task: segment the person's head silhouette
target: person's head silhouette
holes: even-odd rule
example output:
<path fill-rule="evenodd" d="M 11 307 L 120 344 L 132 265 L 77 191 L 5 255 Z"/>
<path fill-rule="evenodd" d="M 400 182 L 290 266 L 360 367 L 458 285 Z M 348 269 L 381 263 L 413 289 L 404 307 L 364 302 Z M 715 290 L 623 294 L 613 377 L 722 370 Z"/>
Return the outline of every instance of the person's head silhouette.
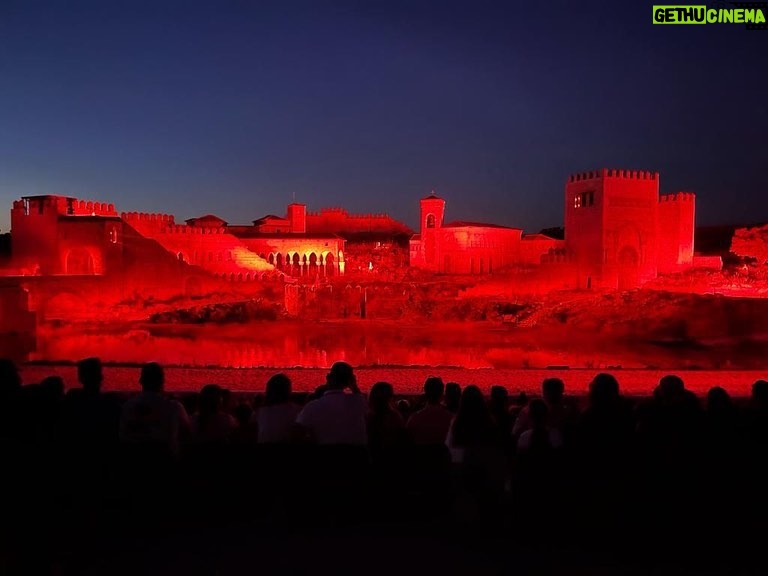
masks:
<path fill-rule="evenodd" d="M 89 392 L 99 392 L 103 382 L 103 371 L 102 364 L 99 358 L 92 357 L 81 360 L 77 366 L 78 380 L 82 385 L 83 389 Z"/>
<path fill-rule="evenodd" d="M 345 362 L 340 361 L 333 364 L 327 376 L 327 387 L 331 390 L 343 390 L 354 385 L 355 383 L 355 377 L 353 369 L 351 365 Z"/>
<path fill-rule="evenodd" d="M 756 404 L 762 407 L 768 406 L 768 381 L 764 380 L 758 380 L 754 382 L 752 387 L 751 392 L 752 401 Z"/>
<path fill-rule="evenodd" d="M 150 362 L 142 366 L 140 378 L 139 382 L 144 392 L 159 392 L 163 390 L 164 384 L 164 372 L 162 367 L 156 362 Z"/>
<path fill-rule="evenodd" d="M 291 393 L 291 381 L 284 373 L 279 373 L 271 376 L 266 385 L 265 398 L 265 405 L 269 406 L 271 405 L 284 404 L 290 401 Z"/>
<path fill-rule="evenodd" d="M 438 404 L 441 400 L 443 396 L 445 387 L 441 378 L 435 376 L 431 376 L 426 379 L 423 387 L 425 399 L 428 404 Z"/>
<path fill-rule="evenodd" d="M 546 378 L 542 384 L 542 397 L 547 404 L 551 406 L 561 403 L 564 393 L 564 382 L 558 378 Z"/>

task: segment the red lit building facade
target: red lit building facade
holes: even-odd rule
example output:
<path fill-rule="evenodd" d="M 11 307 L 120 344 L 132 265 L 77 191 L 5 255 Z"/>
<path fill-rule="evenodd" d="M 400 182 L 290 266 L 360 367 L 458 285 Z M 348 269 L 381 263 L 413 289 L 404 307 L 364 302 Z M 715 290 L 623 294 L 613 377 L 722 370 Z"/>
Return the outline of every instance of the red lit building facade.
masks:
<path fill-rule="evenodd" d="M 459 221 L 444 223 L 445 200 L 433 194 L 420 200 L 420 233 L 413 236 L 410 242 L 410 265 L 440 274 L 488 274 L 523 262 L 522 230 L 496 225 Z M 551 243 L 543 249 L 543 253 L 557 245 L 557 240 L 550 239 Z M 525 253 L 526 258 L 530 258 L 538 263 L 540 255 L 530 255 Z"/>
<path fill-rule="evenodd" d="M 696 265 L 694 253 L 695 195 L 689 192 L 659 195 L 659 173 L 639 171 L 604 169 L 570 176 L 565 187 L 565 240 L 557 240 L 542 234 L 523 234 L 520 229 L 488 224 L 461 222 L 444 223 L 445 201 L 434 194 L 420 201 L 420 232 L 412 237 L 410 244 L 410 265 L 441 274 L 487 274 L 509 267 L 530 267 L 545 264 L 550 273 L 561 278 L 560 285 L 587 288 L 629 289 L 655 278 L 660 274 L 681 271 Z"/>
<path fill-rule="evenodd" d="M 577 285 L 582 288 L 597 287 L 625 289 L 634 287 L 654 278 L 660 273 L 680 271 L 694 266 L 695 194 L 687 192 L 659 195 L 659 174 L 655 172 L 603 169 L 570 176 L 565 188 L 565 259 L 575 267 Z"/>
<path fill-rule="evenodd" d="M 57 196 L 29 196 L 14 202 L 11 213 L 13 264 L 27 274 L 46 275 L 82 275 L 103 274 L 119 269 L 122 264 L 122 222 L 113 205 Z"/>
<path fill-rule="evenodd" d="M 407 226 L 383 214 L 352 215 L 341 209 L 327 209 L 308 215 L 305 204 L 291 203 L 284 217 L 269 215 L 254 221 L 251 225 L 232 225 L 212 214 L 190 219 L 180 225 L 172 214 L 127 212 L 117 213 L 113 205 L 60 196 L 49 195 L 25 197 L 15 202 L 11 211 L 12 239 L 11 272 L 20 275 L 52 276 L 56 275 L 99 276 L 121 271 L 125 266 L 134 263 L 161 260 L 167 264 L 167 257 L 207 274 L 230 280 L 254 280 L 274 270 L 295 277 L 317 278 L 345 274 L 346 237 L 361 245 L 374 244 L 380 248 L 390 238 L 411 233 Z M 367 252 L 362 259 L 367 266 L 369 260 Z"/>
<path fill-rule="evenodd" d="M 113 205 L 59 196 L 31 196 L 15 201 L 11 212 L 12 234 L 12 266 L 15 275 L 107 276 L 140 265 L 144 271 L 156 263 L 155 277 L 161 277 L 171 260 L 201 274 L 227 280 L 255 280 L 274 272 L 314 280 L 348 273 L 347 262 L 353 262 L 353 271 L 400 268 L 409 265 L 439 274 L 484 275 L 512 268 L 536 268 L 543 264 L 548 275 L 565 279 L 564 286 L 584 288 L 632 288 L 663 274 L 695 266 L 694 243 L 695 195 L 684 192 L 659 196 L 659 173 L 607 169 L 570 176 L 565 187 L 565 240 L 557 240 L 542 234 L 523 234 L 520 228 L 460 221 L 445 223 L 445 200 L 433 194 L 420 201 L 420 231 L 412 236 L 408 227 L 384 214 L 352 215 L 341 209 L 326 209 L 311 214 L 300 202 L 288 205 L 285 216 L 268 215 L 247 225 L 231 225 L 211 213 L 179 224 L 171 214 L 117 213 Z M 405 237 L 402 254 L 397 244 Z"/>

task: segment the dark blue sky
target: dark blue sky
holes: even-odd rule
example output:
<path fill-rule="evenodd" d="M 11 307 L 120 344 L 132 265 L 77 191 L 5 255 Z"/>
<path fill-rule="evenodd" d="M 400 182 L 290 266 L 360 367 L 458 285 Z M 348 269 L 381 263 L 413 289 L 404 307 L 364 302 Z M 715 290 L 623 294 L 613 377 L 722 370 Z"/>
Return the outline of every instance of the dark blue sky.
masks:
<path fill-rule="evenodd" d="M 113 202 L 122 210 L 174 212 L 180 220 L 212 211 L 233 223 L 245 223 L 268 212 L 281 214 L 294 193 L 312 209 L 337 204 L 355 212 L 387 212 L 415 226 L 419 198 L 434 188 L 447 199 L 449 219 L 481 220 L 520 226 L 532 231 L 562 223 L 563 185 L 568 173 L 605 166 L 660 170 L 662 191 L 686 189 L 698 192 L 698 223 L 737 223 L 768 220 L 768 32 L 747 31 L 740 25 L 652 26 L 652 2 L 500 2 L 464 1 L 257 2 L 68 1 L 0 0 L 0 228 L 7 231 L 10 202 L 21 195 L 58 193 Z"/>

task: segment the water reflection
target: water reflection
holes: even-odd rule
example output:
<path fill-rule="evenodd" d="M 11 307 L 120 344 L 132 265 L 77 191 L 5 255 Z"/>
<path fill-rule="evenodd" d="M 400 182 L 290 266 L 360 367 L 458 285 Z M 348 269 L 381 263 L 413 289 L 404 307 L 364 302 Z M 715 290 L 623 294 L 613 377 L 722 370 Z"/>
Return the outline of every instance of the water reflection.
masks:
<path fill-rule="evenodd" d="M 236 329 L 234 334 L 223 331 L 217 333 L 205 328 L 191 330 L 186 328 L 174 333 L 155 333 L 139 330 L 123 334 L 83 333 L 75 335 L 54 334 L 42 335 L 38 338 L 37 350 L 29 356 L 31 361 L 70 361 L 89 356 L 98 356 L 108 363 L 136 363 L 155 360 L 168 364 L 191 366 L 216 366 L 237 368 L 260 367 L 326 367 L 340 359 L 356 365 L 449 365 L 473 368 L 487 368 L 495 365 L 488 356 L 494 352 L 485 344 L 462 338 L 460 334 L 445 334 L 436 336 L 433 332 L 378 330 L 374 333 L 346 330 L 342 326 L 326 327 L 306 327 L 300 330 L 290 327 L 278 331 L 272 326 L 253 326 L 251 330 Z"/>
<path fill-rule="evenodd" d="M 121 333 L 107 333 L 95 325 L 92 330 L 57 328 L 38 335 L 36 351 L 30 355 L 30 360 L 54 362 L 71 361 L 95 355 L 110 363 L 140 363 L 152 360 L 179 366 L 243 368 L 258 367 L 326 367 L 340 359 L 355 365 L 428 366 L 458 366 L 466 368 L 541 368 L 554 365 L 593 368 L 620 366 L 627 368 L 645 368 L 651 366 L 682 368 L 694 365 L 710 368 L 728 368 L 732 353 L 726 348 L 695 350 L 669 349 L 634 343 L 569 338 L 564 334 L 547 344 L 535 338 L 522 338 L 519 332 L 486 326 L 472 326 L 465 324 L 417 326 L 385 325 L 352 322 L 331 324 L 260 323 L 244 325 L 150 326 Z"/>

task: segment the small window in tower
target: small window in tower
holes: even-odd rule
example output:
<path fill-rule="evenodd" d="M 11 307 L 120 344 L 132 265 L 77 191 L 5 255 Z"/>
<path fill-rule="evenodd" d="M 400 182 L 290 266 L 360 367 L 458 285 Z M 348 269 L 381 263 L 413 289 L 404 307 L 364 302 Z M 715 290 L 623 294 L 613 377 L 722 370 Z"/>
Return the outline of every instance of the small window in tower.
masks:
<path fill-rule="evenodd" d="M 428 214 L 426 220 L 426 227 L 429 228 L 435 228 L 435 218 L 434 214 Z"/>
<path fill-rule="evenodd" d="M 577 194 L 574 198 L 574 208 L 581 208 L 583 204 L 582 203 L 582 196 L 581 194 Z"/>
<path fill-rule="evenodd" d="M 109 234 L 109 239 L 110 243 L 115 244 L 117 243 L 118 239 L 118 235 L 117 228 L 114 227 L 110 229 Z"/>
<path fill-rule="evenodd" d="M 591 190 L 588 194 L 588 204 L 589 206 L 593 206 L 594 204 L 594 192 L 592 191 Z"/>

